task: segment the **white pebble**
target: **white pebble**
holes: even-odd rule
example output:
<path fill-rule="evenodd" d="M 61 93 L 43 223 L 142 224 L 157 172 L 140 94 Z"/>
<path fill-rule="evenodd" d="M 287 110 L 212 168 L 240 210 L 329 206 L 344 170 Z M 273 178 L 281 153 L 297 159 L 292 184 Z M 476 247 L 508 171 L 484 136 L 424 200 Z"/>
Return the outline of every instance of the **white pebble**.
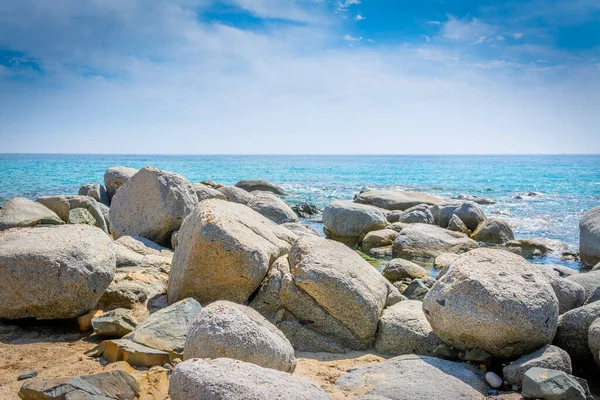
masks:
<path fill-rule="evenodd" d="M 486 380 L 488 383 L 492 388 L 499 388 L 501 387 L 503 382 L 501 377 L 496 374 L 493 372 L 487 372 L 485 376 Z"/>

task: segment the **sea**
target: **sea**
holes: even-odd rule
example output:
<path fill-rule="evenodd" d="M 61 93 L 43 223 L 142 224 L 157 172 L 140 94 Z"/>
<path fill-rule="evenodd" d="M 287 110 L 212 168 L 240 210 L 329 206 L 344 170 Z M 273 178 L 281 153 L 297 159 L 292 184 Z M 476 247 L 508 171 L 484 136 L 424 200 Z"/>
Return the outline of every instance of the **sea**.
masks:
<path fill-rule="evenodd" d="M 82 185 L 88 183 L 102 183 L 105 170 L 110 167 L 124 165 L 138 168 L 149 166 L 180 173 L 193 183 L 208 179 L 231 185 L 242 179 L 262 179 L 278 184 L 290 194 L 284 200 L 292 205 L 306 200 L 322 208 L 334 199 L 351 200 L 362 190 L 380 188 L 426 192 L 450 198 L 462 194 L 476 195 L 494 200 L 495 204 L 481 206 L 487 215 L 507 219 L 512 226 L 517 239 L 537 238 L 541 237 L 559 240 L 567 244 L 572 251 L 577 250 L 579 238 L 578 224 L 581 217 L 586 211 L 600 204 L 600 155 L 499 156 L 431 155 L 412 156 L 390 155 L 344 155 L 196 155 L 84 155 L 40 154 L 0 154 L 0 206 L 15 195 L 33 199 L 44 195 L 75 194 Z M 533 261 L 540 263 L 562 264 L 577 269 L 579 264 L 565 261 L 556 255 Z M 322 226 L 317 222 L 309 223 L 322 231 Z M 531 192 L 537 192 L 537 196 L 526 196 Z"/>

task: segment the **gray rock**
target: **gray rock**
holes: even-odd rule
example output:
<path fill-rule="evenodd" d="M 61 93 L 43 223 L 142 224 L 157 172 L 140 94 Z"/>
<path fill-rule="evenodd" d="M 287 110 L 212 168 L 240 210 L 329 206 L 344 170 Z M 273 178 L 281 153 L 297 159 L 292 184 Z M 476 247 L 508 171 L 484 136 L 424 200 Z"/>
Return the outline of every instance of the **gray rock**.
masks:
<path fill-rule="evenodd" d="M 224 194 L 213 188 L 207 185 L 200 183 L 191 183 L 192 187 L 196 194 L 198 201 L 202 201 L 208 199 L 215 198 L 225 200 L 227 200 L 227 198 Z"/>
<path fill-rule="evenodd" d="M 366 204 L 389 210 L 406 210 L 412 207 L 420 204 L 433 205 L 438 205 L 443 204 L 445 200 L 437 196 L 416 192 L 407 192 L 388 190 L 369 190 L 359 194 L 354 201 L 361 204 Z"/>
<path fill-rule="evenodd" d="M 73 318 L 85 313 L 94 307 L 114 277 L 115 271 L 115 253 L 110 238 L 97 228 L 81 225 L 62 225 L 53 227 L 37 228 L 25 228 L 17 230 L 10 230 L 0 233 L 0 277 L 3 287 L 0 291 L 0 319 L 36 318 L 45 319 Z"/>
<path fill-rule="evenodd" d="M 460 257 L 460 254 L 448 253 L 442 253 L 434 259 L 433 266 L 434 269 L 438 269 L 439 270 L 443 269 L 447 267 L 453 262 Z"/>
<path fill-rule="evenodd" d="M 502 244 L 512 240 L 514 240 L 514 234 L 511 227 L 507 221 L 495 218 L 490 218 L 480 223 L 470 237 L 479 242 L 483 242 L 493 244 Z"/>
<path fill-rule="evenodd" d="M 224 186 L 217 189 L 217 190 L 226 196 L 227 200 L 231 202 L 247 205 L 246 204 L 255 196 L 243 189 L 231 186 Z"/>
<path fill-rule="evenodd" d="M 91 197 L 98 202 L 109 206 L 110 202 L 107 191 L 103 185 L 97 184 L 87 184 L 79 188 L 78 195 L 87 196 Z"/>
<path fill-rule="evenodd" d="M 256 291 L 265 277 L 272 263 L 279 257 L 287 253 L 297 236 L 285 228 L 277 225 L 265 217 L 245 206 L 238 204 L 215 199 L 202 201 L 186 219 L 180 228 L 168 286 L 169 303 L 191 296 L 204 304 L 217 300 L 228 300 L 240 303 L 246 303 L 251 294 Z"/>
<path fill-rule="evenodd" d="M 563 371 L 568 374 L 572 374 L 572 369 L 571 360 L 567 352 L 558 347 L 551 345 L 546 345 L 532 353 L 523 356 L 503 368 L 503 373 L 504 379 L 508 384 L 512 386 L 522 387 L 524 374 L 531 368 L 535 367 L 552 369 Z"/>
<path fill-rule="evenodd" d="M 572 275 L 567 277 L 566 279 L 573 281 L 583 286 L 586 292 L 586 296 L 589 297 L 593 293 L 596 288 L 600 286 L 600 271 L 589 271 L 591 272 L 586 272 Z"/>
<path fill-rule="evenodd" d="M 450 220 L 454 214 L 455 211 L 462 203 L 455 202 L 457 203 L 445 203 L 437 205 L 432 206 L 430 209 L 435 220 L 436 224 L 443 228 L 447 228 Z"/>
<path fill-rule="evenodd" d="M 580 233 L 580 245 L 579 247 L 580 257 L 583 263 L 587 265 L 592 266 L 600 262 L 600 206 L 599 206 L 587 212 L 582 218 L 579 225 Z"/>
<path fill-rule="evenodd" d="M 442 340 L 459 349 L 482 348 L 496 357 L 509 358 L 525 354 L 551 342 L 556 331 L 558 318 L 558 302 L 546 277 L 533 266 L 521 257 L 502 250 L 484 249 L 477 249 L 463 255 L 452 263 L 451 267 L 433 286 L 423 301 L 423 309 L 434 331 Z"/>
<path fill-rule="evenodd" d="M 214 189 L 218 189 L 224 186 L 223 184 L 216 182 L 212 180 L 205 180 L 201 182 L 201 183 Z"/>
<path fill-rule="evenodd" d="M 37 202 L 43 205 L 54 212 L 64 223 L 68 223 L 69 219 L 70 204 L 67 199 L 68 196 L 43 196 L 36 199 L 36 203 Z"/>
<path fill-rule="evenodd" d="M 139 236 L 147 238 L 159 244 L 166 246 L 170 245 L 171 234 L 179 229 L 183 220 L 193 209 L 198 202 L 196 194 L 187 180 L 180 175 L 174 173 L 162 171 L 152 167 L 144 167 L 124 184 L 113 198 L 111 202 L 110 214 L 111 232 L 114 238 L 118 238 L 122 236 Z"/>
<path fill-rule="evenodd" d="M 555 400 L 580 400 L 593 399 L 590 394 L 588 398 L 588 390 L 582 386 L 579 379 L 562 371 L 558 371 L 550 369 L 533 367 L 525 373 L 523 380 L 522 396 L 528 398 Z"/>
<path fill-rule="evenodd" d="M 380 319 L 376 340 L 373 348 L 379 353 L 391 356 L 396 356 L 408 354 L 433 355 L 434 351 L 441 342 L 437 336 L 433 331 L 422 310 L 422 302 L 411 300 L 409 301 L 403 301 L 385 309 Z"/>
<path fill-rule="evenodd" d="M 396 258 L 387 263 L 382 272 L 382 275 L 391 282 L 399 281 L 407 278 L 411 280 L 430 276 L 429 272 L 419 265 L 407 260 Z"/>
<path fill-rule="evenodd" d="M 196 318 L 202 309 L 201 305 L 193 299 L 189 298 L 171 305 L 152 314 L 129 334 L 125 338 L 142 345 L 167 352 L 176 356 L 180 357 L 182 356 L 187 335 L 192 323 Z"/>
<path fill-rule="evenodd" d="M 453 197 L 452 198 L 452 199 L 468 201 L 474 202 L 474 203 L 482 205 L 491 205 L 497 203 L 494 200 L 477 196 L 473 195 L 464 194 L 460 194 L 460 195 Z"/>
<path fill-rule="evenodd" d="M 260 191 L 273 193 L 277 195 L 287 195 L 287 193 L 280 187 L 276 185 L 263 180 L 243 180 L 238 182 L 235 186 L 242 189 L 246 190 L 247 192 Z"/>
<path fill-rule="evenodd" d="M 216 359 L 191 359 L 178 364 L 173 371 L 169 383 L 169 393 L 171 400 L 252 400 L 275 399 L 316 400 L 329 400 L 330 398 L 326 393 L 305 379 L 291 374 L 228 358 L 220 358 Z"/>
<path fill-rule="evenodd" d="M 547 278 L 553 289 L 559 303 L 559 314 L 563 314 L 568 311 L 583 305 L 586 300 L 586 292 L 584 287 L 573 281 L 560 277 L 559 273 L 552 269 L 545 266 L 540 266 L 539 269 Z"/>
<path fill-rule="evenodd" d="M 102 336 L 120 338 L 126 335 L 134 330 L 138 323 L 134 316 L 133 316 L 129 310 L 120 308 L 107 312 L 91 320 L 92 326 L 95 334 Z"/>
<path fill-rule="evenodd" d="M 36 200 L 38 203 L 42 204 L 53 211 L 65 222 L 69 223 L 70 214 L 70 210 L 81 208 L 87 210 L 91 214 L 95 221 L 95 226 L 107 233 L 109 232 L 107 217 L 107 212 L 108 208 L 103 204 L 98 202 L 89 196 L 78 196 L 45 196 L 41 197 Z"/>
<path fill-rule="evenodd" d="M 369 251 L 374 248 L 387 246 L 391 246 L 394 240 L 398 233 L 394 230 L 390 229 L 384 229 L 368 232 L 363 239 L 361 244 L 361 248 L 365 251 Z"/>
<path fill-rule="evenodd" d="M 313 228 L 303 223 L 299 222 L 290 222 L 284 223 L 279 225 L 288 229 L 298 236 L 298 237 L 307 235 L 312 236 L 319 236 L 319 232 Z"/>
<path fill-rule="evenodd" d="M 25 371 L 20 374 L 17 378 L 17 382 L 18 381 L 35 378 L 37 375 L 38 377 L 38 371 L 34 370 L 30 370 L 32 371 Z"/>
<path fill-rule="evenodd" d="M 387 218 L 389 222 L 399 222 L 409 224 L 413 223 L 417 223 L 434 224 L 434 218 L 428 206 L 424 204 L 421 204 L 411 207 L 404 211 L 391 211 Z"/>
<path fill-rule="evenodd" d="M 130 167 L 122 166 L 112 167 L 107 169 L 104 175 L 105 186 L 109 200 L 111 202 L 113 197 L 116 193 L 125 183 L 130 178 L 136 174 L 138 170 Z"/>
<path fill-rule="evenodd" d="M 24 383 L 19 392 L 19 398 L 23 400 L 75 400 L 79 399 L 108 400 L 116 399 L 121 400 L 132 400 L 137 399 L 140 394 L 140 383 L 128 372 L 119 370 L 103 372 L 98 374 L 75 377 L 47 379 L 36 379 L 30 380 Z"/>
<path fill-rule="evenodd" d="M 313 204 L 311 203 L 306 202 L 302 202 L 293 206 L 292 205 L 292 210 L 299 216 L 297 217 L 305 218 L 309 218 L 313 216 L 321 213 L 321 210 Z"/>
<path fill-rule="evenodd" d="M 3 205 L 0 211 L 0 232 L 7 229 L 19 227 L 19 228 L 36 226 L 37 225 L 60 225 L 64 223 L 55 212 L 41 204 L 22 197 L 14 197 Z"/>
<path fill-rule="evenodd" d="M 143 306 L 149 300 L 164 293 L 166 289 L 168 274 L 148 268 L 141 272 L 117 272 L 113 280 L 98 302 L 99 308 L 108 308 L 121 307 L 129 309 L 133 309 L 141 305 Z"/>
<path fill-rule="evenodd" d="M 385 214 L 380 210 L 371 206 L 336 200 L 329 204 L 325 209 L 323 213 L 323 221 L 325 233 L 329 238 L 352 245 L 358 243 L 361 237 L 371 231 L 380 230 L 386 227 L 387 223 Z"/>
<path fill-rule="evenodd" d="M 296 365 L 293 347 L 283 333 L 252 308 L 225 301 L 216 301 L 203 308 L 191 326 L 184 347 L 184 359 L 201 358 L 218 358 L 225 357 L 255 364 L 266 368 L 270 368 L 286 372 L 292 372 Z"/>
<path fill-rule="evenodd" d="M 476 204 L 472 202 L 464 202 L 458 207 L 453 211 L 453 214 L 460 218 L 470 231 L 474 231 L 480 223 L 486 219 L 485 215 L 482 209 Z"/>
<path fill-rule="evenodd" d="M 479 247 L 476 242 L 472 240 L 466 235 L 458 232 L 454 232 L 443 229 L 434 225 L 422 224 L 412 224 L 403 229 L 397 236 L 394 242 L 394 251 L 397 257 L 414 260 L 431 260 L 443 253 L 462 253 Z"/>
<path fill-rule="evenodd" d="M 403 295 L 412 300 L 417 300 L 422 301 L 429 291 L 431 289 L 419 279 L 414 279 L 408 286 L 403 293 Z"/>
<path fill-rule="evenodd" d="M 600 301 L 600 285 L 598 288 L 597 286 L 587 298 L 584 303 L 584 305 L 592 303 L 598 301 Z"/>
<path fill-rule="evenodd" d="M 547 243 L 538 239 L 529 239 L 527 240 L 512 240 L 506 243 L 505 246 L 506 250 L 510 251 L 523 257 L 529 259 L 531 258 L 544 256 L 552 252 L 552 248 L 549 247 Z"/>
<path fill-rule="evenodd" d="M 142 345 L 134 342 L 128 339 L 112 339 L 108 340 L 104 340 L 100 345 L 97 352 L 104 358 L 111 363 L 122 361 L 126 361 L 129 365 L 147 368 L 155 366 L 161 366 L 170 361 L 174 355 L 170 355 L 169 353 Z"/>
<path fill-rule="evenodd" d="M 590 326 L 596 319 L 600 318 L 600 302 L 596 302 L 571 310 L 560 316 L 558 323 L 558 328 L 553 343 L 568 352 L 572 360 L 577 361 L 592 361 L 593 359 L 589 346 L 588 339 L 588 333 Z"/>
<path fill-rule="evenodd" d="M 93 216 L 87 209 L 83 208 L 75 208 L 69 211 L 69 224 L 79 224 L 95 226 L 97 220 Z"/>
<path fill-rule="evenodd" d="M 258 192 L 247 204 L 247 206 L 274 222 L 278 224 L 293 222 L 297 222 L 298 218 L 296 214 L 285 202 L 275 195 L 269 192 Z"/>
<path fill-rule="evenodd" d="M 595 362 L 600 367 L 600 318 L 594 321 L 590 326 L 588 330 L 588 341 L 589 347 Z"/>
<path fill-rule="evenodd" d="M 469 235 L 471 232 L 464 223 L 457 215 L 453 214 L 448 224 L 448 225 L 447 229 L 451 231 L 460 232 Z"/>
<path fill-rule="evenodd" d="M 368 251 L 368 254 L 376 258 L 387 259 L 388 259 L 392 258 L 393 254 L 393 246 L 391 245 L 387 245 L 389 246 L 385 246 L 372 248 Z"/>
<path fill-rule="evenodd" d="M 404 355 L 377 363 L 361 366 L 352 370 L 347 374 L 342 376 L 336 381 L 336 385 L 352 394 L 374 396 L 379 397 L 370 397 L 392 400 L 429 400 L 433 399 L 458 400 L 472 399 L 482 400 L 487 393 L 488 387 L 484 379 L 463 364 L 426 356 Z"/>

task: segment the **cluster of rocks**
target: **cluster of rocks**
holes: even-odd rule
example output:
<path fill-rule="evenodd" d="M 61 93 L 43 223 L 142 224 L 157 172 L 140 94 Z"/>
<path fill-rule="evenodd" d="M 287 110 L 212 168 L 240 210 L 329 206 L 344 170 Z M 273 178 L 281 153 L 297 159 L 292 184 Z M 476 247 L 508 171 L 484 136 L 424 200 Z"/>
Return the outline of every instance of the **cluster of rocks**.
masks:
<path fill-rule="evenodd" d="M 79 318 L 80 325 L 103 339 L 93 354 L 119 366 L 99 374 L 72 378 L 27 380 L 18 395 L 23 399 L 83 397 L 91 389 L 102 399 L 139 399 L 151 390 L 155 399 L 236 399 L 255 398 L 328 399 L 329 395 L 311 382 L 292 374 L 296 366 L 295 351 L 342 353 L 351 350 L 371 350 L 392 359 L 351 370 L 336 381 L 337 387 L 362 399 L 481 399 L 494 390 L 520 391 L 524 397 L 555 399 L 588 398 L 587 383 L 573 375 L 572 363 L 600 363 L 600 264 L 586 274 L 557 266 L 534 265 L 526 259 L 565 249 L 559 244 L 543 240 L 516 240 L 508 222 L 486 216 L 481 206 L 491 201 L 462 195 L 449 202 L 439 197 L 420 193 L 376 190 L 360 193 L 353 202 L 333 201 L 322 211 L 325 237 L 299 221 L 321 211 L 304 202 L 292 208 L 281 198 L 287 192 L 266 181 L 242 181 L 231 187 L 208 181 L 192 184 L 180 175 L 150 167 L 140 169 L 117 167 L 106 170 L 105 185 L 84 185 L 77 196 L 51 196 L 32 201 L 14 197 L 0 211 L 0 320 Z M 591 266 L 600 261 L 600 207 L 587 213 L 581 221 L 581 261 Z M 354 248 L 390 259 L 381 273 L 356 252 Z M 419 262 L 430 261 L 441 270 L 435 279 Z"/>

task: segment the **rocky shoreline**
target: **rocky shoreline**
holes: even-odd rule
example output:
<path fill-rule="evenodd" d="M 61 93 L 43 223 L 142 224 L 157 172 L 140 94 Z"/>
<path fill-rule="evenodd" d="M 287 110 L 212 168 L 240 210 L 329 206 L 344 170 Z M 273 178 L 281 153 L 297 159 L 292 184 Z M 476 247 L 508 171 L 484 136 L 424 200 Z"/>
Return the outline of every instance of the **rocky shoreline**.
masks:
<path fill-rule="evenodd" d="M 24 399 L 326 399 L 330 398 L 383 399 L 592 399 L 596 383 L 581 377 L 597 376 L 600 359 L 600 206 L 588 211 L 581 220 L 579 253 L 572 252 L 562 243 L 542 238 L 516 240 L 508 221 L 487 217 L 482 207 L 491 201 L 467 194 L 448 199 L 423 193 L 371 189 L 357 194 L 354 201 L 334 200 L 321 211 L 309 203 L 287 204 L 284 189 L 265 181 L 241 181 L 233 187 L 210 181 L 191 183 L 181 175 L 152 168 L 112 167 L 106 171 L 103 184 L 86 184 L 74 195 L 46 196 L 33 201 L 17 196 L 0 208 L 0 351 L 19 353 L 18 332 L 24 320 L 54 321 L 54 327 L 77 325 L 93 345 L 80 355 L 99 367 L 93 374 L 37 376 L 38 371 L 21 371 L 24 382 L 12 397 Z M 298 376 L 299 354 L 352 355 L 355 351 L 382 357 L 335 375 L 325 384 L 314 376 Z M 537 265 L 530 261 L 552 254 L 581 262 L 581 272 L 558 265 Z M 321 217 L 325 238 L 301 220 Z M 383 267 L 381 273 L 365 259 L 376 259 Z"/>

